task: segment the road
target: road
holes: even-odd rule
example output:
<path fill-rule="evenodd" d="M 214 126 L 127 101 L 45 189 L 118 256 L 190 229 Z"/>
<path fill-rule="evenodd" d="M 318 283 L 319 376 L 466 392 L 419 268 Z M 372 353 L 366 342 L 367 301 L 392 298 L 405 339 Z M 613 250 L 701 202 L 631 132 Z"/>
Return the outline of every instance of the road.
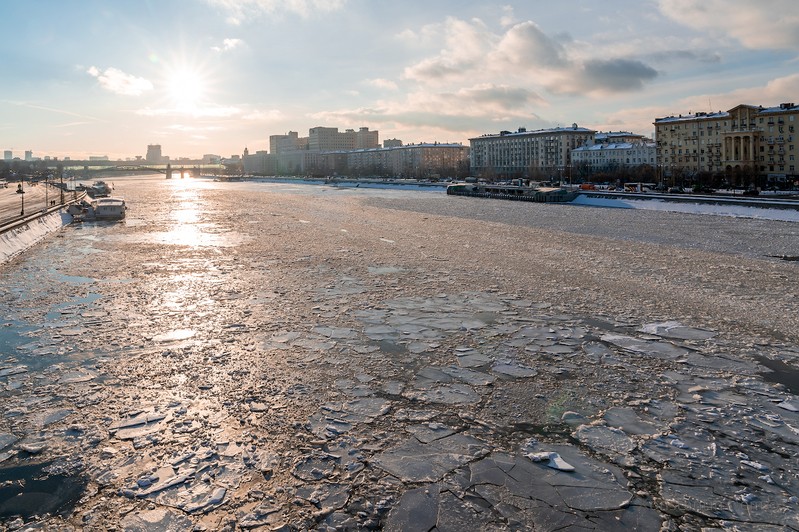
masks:
<path fill-rule="evenodd" d="M 35 184 L 25 183 L 24 188 L 24 210 L 26 215 L 32 214 L 46 207 L 49 201 L 60 199 L 60 191 L 51 186 L 47 192 L 44 184 Z M 4 224 L 19 217 L 22 210 L 22 195 L 17 192 L 18 183 L 9 183 L 7 188 L 0 188 L 0 224 Z"/>

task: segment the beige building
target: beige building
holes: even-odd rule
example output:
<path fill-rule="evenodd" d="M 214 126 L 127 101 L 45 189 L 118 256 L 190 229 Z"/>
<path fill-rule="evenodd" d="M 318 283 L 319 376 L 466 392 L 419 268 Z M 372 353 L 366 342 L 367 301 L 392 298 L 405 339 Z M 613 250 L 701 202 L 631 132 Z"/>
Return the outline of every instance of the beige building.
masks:
<path fill-rule="evenodd" d="M 471 151 L 471 170 L 473 175 L 488 177 L 507 177 L 528 176 L 532 178 L 556 178 L 565 176 L 571 166 L 571 151 L 592 141 L 596 131 L 576 126 L 574 123 L 572 127 L 527 131 L 524 127 L 515 132 L 503 131 L 498 134 L 486 135 L 470 139 Z"/>
<path fill-rule="evenodd" d="M 658 167 L 664 176 L 674 178 L 692 177 L 703 173 L 721 176 L 730 185 L 744 185 L 751 184 L 764 185 L 796 180 L 796 127 L 799 123 L 799 107 L 791 103 L 784 103 L 778 106 L 766 108 L 761 106 L 739 105 L 725 112 L 691 114 L 659 118 L 654 121 L 657 146 Z"/>
<path fill-rule="evenodd" d="M 423 178 L 454 177 L 465 173 L 468 166 L 469 148 L 458 143 L 421 143 L 394 147 L 352 151 L 346 153 L 346 173 L 353 175 L 371 175 L 422 179 Z"/>
<path fill-rule="evenodd" d="M 343 150 L 370 149 L 379 147 L 378 131 L 369 131 L 369 127 L 361 127 L 357 132 L 352 129 L 348 129 L 343 132 L 339 132 L 338 128 L 324 127 L 314 127 L 309 130 L 308 145 L 308 150 L 311 151 L 321 152 Z"/>
<path fill-rule="evenodd" d="M 269 139 L 270 143 L 269 153 L 273 154 L 277 154 L 290 152 L 300 150 L 308 150 L 308 137 L 299 137 L 297 132 L 290 131 L 284 135 L 270 135 Z"/>

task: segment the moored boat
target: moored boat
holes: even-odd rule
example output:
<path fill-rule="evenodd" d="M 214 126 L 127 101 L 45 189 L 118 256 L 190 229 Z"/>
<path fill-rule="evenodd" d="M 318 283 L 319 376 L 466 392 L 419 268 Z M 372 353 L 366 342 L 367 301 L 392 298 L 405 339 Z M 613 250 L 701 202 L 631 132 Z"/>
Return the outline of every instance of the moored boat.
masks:
<path fill-rule="evenodd" d="M 113 189 L 113 186 L 109 186 L 106 182 L 102 181 L 96 181 L 92 186 L 87 189 L 87 193 L 94 198 L 109 197 Z"/>
<path fill-rule="evenodd" d="M 510 185 L 495 185 L 480 183 L 454 183 L 447 186 L 447 195 L 453 195 L 470 196 L 536 202 L 570 202 L 576 198 L 577 193 L 564 188 L 552 187 L 533 187 Z"/>
<path fill-rule="evenodd" d="M 67 211 L 70 214 L 78 221 L 106 221 L 121 220 L 125 219 L 127 207 L 124 199 L 116 197 L 101 197 L 88 201 L 84 201 L 70 206 Z"/>

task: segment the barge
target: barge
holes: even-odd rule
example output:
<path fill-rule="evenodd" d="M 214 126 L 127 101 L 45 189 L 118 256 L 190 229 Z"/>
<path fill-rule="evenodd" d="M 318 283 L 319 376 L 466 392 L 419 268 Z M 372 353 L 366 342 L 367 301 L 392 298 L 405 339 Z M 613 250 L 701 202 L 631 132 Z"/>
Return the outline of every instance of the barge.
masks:
<path fill-rule="evenodd" d="M 446 190 L 448 195 L 479 197 L 546 203 L 555 202 L 561 203 L 573 201 L 579 194 L 575 191 L 570 191 L 563 188 L 545 187 L 532 187 L 509 185 L 500 185 L 464 183 L 456 183 L 448 186 Z"/>

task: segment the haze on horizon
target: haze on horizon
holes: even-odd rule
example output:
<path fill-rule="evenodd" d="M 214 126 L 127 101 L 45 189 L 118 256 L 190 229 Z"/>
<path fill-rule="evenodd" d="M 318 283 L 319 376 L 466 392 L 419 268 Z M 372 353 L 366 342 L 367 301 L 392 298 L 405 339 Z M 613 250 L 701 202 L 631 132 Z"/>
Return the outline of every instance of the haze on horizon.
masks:
<path fill-rule="evenodd" d="M 406 142 L 468 142 L 468 138 L 507 129 L 579 125 L 600 130 L 627 130 L 651 136 L 654 118 L 687 112 L 726 110 L 737 104 L 772 105 L 799 100 L 799 15 L 792 0 L 618 0 L 559 3 L 508 1 L 377 2 L 366 0 L 149 0 L 138 2 L 12 0 L 2 3 L 6 29 L 0 36 L 6 62 L 0 90 L 0 149 L 13 150 L 15 157 L 30 149 L 35 156 L 127 158 L 145 154 L 147 144 L 161 144 L 169 157 L 199 157 L 208 152 L 225 156 L 268 149 L 268 135 L 297 131 L 303 136 L 311 126 L 378 129 L 381 140 L 396 137 Z"/>

